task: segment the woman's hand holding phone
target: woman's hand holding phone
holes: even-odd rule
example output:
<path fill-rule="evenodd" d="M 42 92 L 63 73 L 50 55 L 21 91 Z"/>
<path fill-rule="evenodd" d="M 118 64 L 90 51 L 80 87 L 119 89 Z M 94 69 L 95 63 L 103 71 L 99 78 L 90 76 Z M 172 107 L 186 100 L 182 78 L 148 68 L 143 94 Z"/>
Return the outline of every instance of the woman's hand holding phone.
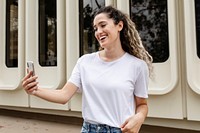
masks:
<path fill-rule="evenodd" d="M 27 65 L 28 73 L 32 71 L 32 76 L 35 76 L 35 72 L 34 65 L 33 61 L 27 61 Z"/>
<path fill-rule="evenodd" d="M 25 90 L 28 94 L 30 94 L 34 95 L 38 88 L 38 82 L 35 80 L 38 78 L 35 74 L 34 65 L 32 61 L 28 61 L 27 64 L 27 70 L 28 74 L 22 79 L 22 85 Z"/>

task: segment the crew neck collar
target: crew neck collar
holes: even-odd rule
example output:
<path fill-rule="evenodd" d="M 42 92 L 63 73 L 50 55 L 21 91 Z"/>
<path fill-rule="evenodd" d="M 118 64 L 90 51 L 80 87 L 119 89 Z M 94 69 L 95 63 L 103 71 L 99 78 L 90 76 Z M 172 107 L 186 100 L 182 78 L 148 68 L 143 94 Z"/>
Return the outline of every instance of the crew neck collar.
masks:
<path fill-rule="evenodd" d="M 100 58 L 100 51 L 99 51 L 95 53 L 97 54 L 96 55 L 98 59 L 99 60 L 104 63 L 111 63 L 116 62 L 120 60 L 126 56 L 127 54 L 127 52 L 126 52 L 120 57 L 114 60 L 110 61 L 106 61 Z"/>

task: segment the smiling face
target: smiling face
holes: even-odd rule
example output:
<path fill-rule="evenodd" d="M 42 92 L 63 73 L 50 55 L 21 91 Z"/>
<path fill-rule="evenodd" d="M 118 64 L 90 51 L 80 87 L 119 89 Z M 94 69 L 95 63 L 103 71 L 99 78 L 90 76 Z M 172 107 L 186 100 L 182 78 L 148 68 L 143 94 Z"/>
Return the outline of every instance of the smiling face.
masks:
<path fill-rule="evenodd" d="M 120 31 L 121 31 L 123 27 L 123 23 L 121 22 L 117 23 L 119 24 L 114 24 L 114 23 L 113 19 L 106 17 L 108 16 L 104 13 L 101 13 L 99 14 L 95 17 L 93 22 L 94 26 L 95 36 L 99 43 L 102 48 L 108 48 L 112 47 L 116 45 L 121 45 L 120 38 Z"/>

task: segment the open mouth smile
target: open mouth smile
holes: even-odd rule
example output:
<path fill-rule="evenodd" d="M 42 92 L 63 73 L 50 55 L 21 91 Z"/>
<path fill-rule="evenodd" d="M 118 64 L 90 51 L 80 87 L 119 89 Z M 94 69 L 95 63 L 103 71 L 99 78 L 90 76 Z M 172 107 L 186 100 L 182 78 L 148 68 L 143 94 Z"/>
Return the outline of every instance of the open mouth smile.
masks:
<path fill-rule="evenodd" d="M 107 38 L 106 34 L 105 36 L 101 36 L 99 39 L 99 41 L 102 41 L 106 39 Z"/>

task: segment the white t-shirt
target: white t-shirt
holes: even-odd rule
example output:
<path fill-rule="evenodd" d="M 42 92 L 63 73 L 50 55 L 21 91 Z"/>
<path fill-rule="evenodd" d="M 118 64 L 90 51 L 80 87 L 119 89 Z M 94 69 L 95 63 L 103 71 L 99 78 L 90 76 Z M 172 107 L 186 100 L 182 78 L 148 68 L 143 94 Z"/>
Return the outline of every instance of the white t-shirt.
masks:
<path fill-rule="evenodd" d="M 128 118 L 135 113 L 135 106 L 134 95 L 138 96 L 136 97 L 148 98 L 148 69 L 147 65 L 144 61 L 137 58 L 127 53 L 118 59 L 110 62 L 106 62 L 102 60 L 99 56 L 99 52 L 95 52 L 95 53 L 83 55 L 78 61 L 73 71 L 69 81 L 77 86 L 82 93 L 82 114 L 85 121 L 92 123 L 106 124 L 110 126 L 116 127 L 120 127 L 125 121 Z"/>

